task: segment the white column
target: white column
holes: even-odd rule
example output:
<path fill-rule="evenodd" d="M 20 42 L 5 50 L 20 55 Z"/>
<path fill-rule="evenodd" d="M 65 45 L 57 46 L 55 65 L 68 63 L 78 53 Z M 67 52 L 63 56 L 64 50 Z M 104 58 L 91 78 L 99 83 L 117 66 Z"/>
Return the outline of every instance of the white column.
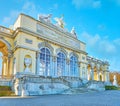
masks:
<path fill-rule="evenodd" d="M 97 80 L 100 81 L 99 69 L 97 72 Z"/>
<path fill-rule="evenodd" d="M 91 77 L 93 81 L 94 79 L 94 68 L 91 68 Z"/>
<path fill-rule="evenodd" d="M 91 78 L 91 69 L 89 70 L 87 69 L 88 80 L 92 79 Z"/>
<path fill-rule="evenodd" d="M 69 73 L 70 69 L 69 66 L 70 68 L 70 60 L 68 58 L 66 61 L 66 69 L 65 76 L 69 76 L 70 72 Z"/>
<path fill-rule="evenodd" d="M 102 81 L 104 81 L 104 72 L 102 71 L 101 75 L 102 73 Z"/>
<path fill-rule="evenodd" d="M 53 67 L 52 65 L 53 69 L 53 76 L 56 77 L 57 77 L 57 60 L 56 56 L 54 56 L 52 57 Z"/>
<path fill-rule="evenodd" d="M 9 54 L 8 59 L 8 64 L 7 68 L 8 66 L 7 76 L 10 76 L 10 64 L 11 60 L 10 62 L 11 56 Z"/>
<path fill-rule="evenodd" d="M 78 67 L 77 71 L 79 71 L 77 73 L 79 74 L 76 76 L 80 78 L 80 63 L 78 61 Z"/>
<path fill-rule="evenodd" d="M 107 81 L 110 82 L 109 71 L 107 73 Z"/>

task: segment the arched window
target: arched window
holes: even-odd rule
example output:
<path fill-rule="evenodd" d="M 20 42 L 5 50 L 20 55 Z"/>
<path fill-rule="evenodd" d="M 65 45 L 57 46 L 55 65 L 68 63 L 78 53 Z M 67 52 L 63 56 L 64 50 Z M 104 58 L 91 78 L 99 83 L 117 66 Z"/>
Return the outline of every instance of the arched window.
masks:
<path fill-rule="evenodd" d="M 64 53 L 63 52 L 59 52 L 57 55 L 57 75 L 60 76 L 64 76 L 65 74 L 65 69 L 66 57 Z"/>
<path fill-rule="evenodd" d="M 40 73 L 38 74 L 46 76 L 50 76 L 50 62 L 51 60 L 50 53 L 49 49 L 45 47 L 45 48 L 40 49 Z"/>
<path fill-rule="evenodd" d="M 73 76 L 78 76 L 78 65 L 77 64 L 78 60 L 76 56 L 74 55 L 73 54 L 70 58 L 70 75 Z"/>

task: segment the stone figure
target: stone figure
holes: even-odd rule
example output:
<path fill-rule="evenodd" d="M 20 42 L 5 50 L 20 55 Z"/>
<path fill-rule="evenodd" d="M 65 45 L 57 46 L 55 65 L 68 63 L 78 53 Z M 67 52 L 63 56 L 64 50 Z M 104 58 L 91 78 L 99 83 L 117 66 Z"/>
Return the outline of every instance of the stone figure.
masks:
<path fill-rule="evenodd" d="M 24 58 L 24 63 L 26 67 L 24 71 L 25 72 L 30 72 L 31 71 L 30 66 L 32 62 L 31 58 Z"/>
<path fill-rule="evenodd" d="M 39 21 L 41 19 L 45 21 L 46 22 L 50 23 L 51 21 L 52 14 L 47 14 L 49 15 L 42 14 L 44 15 L 39 15 L 38 17 Z"/>
<path fill-rule="evenodd" d="M 64 28 L 64 26 L 65 24 L 63 20 L 63 16 L 60 18 L 57 17 L 53 19 L 58 23 L 56 25 L 62 28 Z"/>
<path fill-rule="evenodd" d="M 74 37 L 78 37 L 76 35 L 75 29 L 76 28 L 72 27 L 71 34 L 75 35 L 74 36 Z"/>
<path fill-rule="evenodd" d="M 116 75 L 114 75 L 113 78 L 113 84 L 114 86 L 118 86 L 116 78 Z"/>

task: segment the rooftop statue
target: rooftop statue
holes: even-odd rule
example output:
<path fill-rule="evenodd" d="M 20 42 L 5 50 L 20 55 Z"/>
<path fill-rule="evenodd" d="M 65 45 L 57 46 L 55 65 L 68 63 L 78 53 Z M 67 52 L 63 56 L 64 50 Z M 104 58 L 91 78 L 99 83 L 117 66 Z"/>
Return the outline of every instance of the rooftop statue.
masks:
<path fill-rule="evenodd" d="M 76 28 L 72 27 L 71 34 L 75 35 L 73 36 L 77 38 L 76 34 L 75 29 Z"/>
<path fill-rule="evenodd" d="M 59 17 L 61 18 L 55 17 L 54 20 L 58 23 L 55 25 L 62 27 L 60 28 L 64 28 L 65 24 L 63 20 L 63 16 Z"/>
<path fill-rule="evenodd" d="M 51 21 L 52 14 L 46 14 L 48 15 L 44 14 L 40 14 L 42 15 L 38 15 L 38 18 L 39 20 L 42 19 L 47 22 L 50 23 Z"/>

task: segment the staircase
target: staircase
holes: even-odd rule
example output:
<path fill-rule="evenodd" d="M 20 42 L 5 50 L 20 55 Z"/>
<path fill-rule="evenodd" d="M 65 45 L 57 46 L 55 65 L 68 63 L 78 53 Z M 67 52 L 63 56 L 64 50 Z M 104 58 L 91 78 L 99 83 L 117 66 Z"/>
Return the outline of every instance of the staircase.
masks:
<path fill-rule="evenodd" d="M 0 78 L 0 86 L 11 86 L 11 79 L 6 79 Z"/>

